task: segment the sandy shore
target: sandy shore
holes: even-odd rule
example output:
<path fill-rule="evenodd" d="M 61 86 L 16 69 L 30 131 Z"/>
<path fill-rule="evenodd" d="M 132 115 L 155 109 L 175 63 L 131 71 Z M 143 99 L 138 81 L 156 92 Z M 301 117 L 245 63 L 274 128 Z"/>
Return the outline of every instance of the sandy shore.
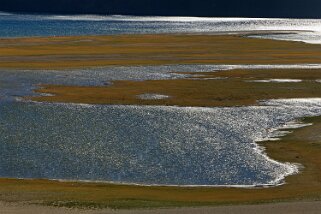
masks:
<path fill-rule="evenodd" d="M 320 213 L 321 207 L 321 200 L 316 202 L 305 202 L 283 203 L 274 204 L 254 205 L 230 206 L 215 207 L 193 208 L 165 209 L 139 210 L 123 210 L 119 211 L 113 210 L 80 210 L 60 208 L 45 207 L 33 205 L 9 204 L 0 202 L 0 209 L 2 214 L 23 214 L 27 213 L 48 214 L 114 214 L 151 214 L 149 213 L 158 214 L 192 214 L 196 213 L 209 214 L 221 213 L 228 214 L 232 213 L 245 214 L 254 214 L 258 213 L 262 214 L 266 214 L 270 213 L 277 214 L 289 213 L 294 214 L 300 214 L 305 213 L 314 214 Z"/>

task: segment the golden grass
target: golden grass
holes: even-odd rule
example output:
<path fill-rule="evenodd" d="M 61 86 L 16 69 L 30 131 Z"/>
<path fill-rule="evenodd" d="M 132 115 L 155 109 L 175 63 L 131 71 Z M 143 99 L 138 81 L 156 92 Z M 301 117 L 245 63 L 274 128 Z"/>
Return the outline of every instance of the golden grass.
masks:
<path fill-rule="evenodd" d="M 190 79 L 159 80 L 139 81 L 115 81 L 111 86 L 97 87 L 68 86 L 46 85 L 37 92 L 53 94 L 55 96 L 41 97 L 34 97 L 33 100 L 38 101 L 75 103 L 102 104 L 150 105 L 205 106 L 222 106 L 251 105 L 256 104 L 256 100 L 280 98 L 288 98 L 321 97 L 321 84 L 314 81 L 321 78 L 321 69 L 309 70 L 297 69 L 299 70 L 238 70 L 207 73 L 196 73 L 198 80 Z M 271 78 L 294 78 L 306 80 L 300 83 L 263 83 L 249 82 L 250 80 L 261 79 L 268 79 Z M 160 100 L 143 100 L 139 99 L 138 94 L 152 93 L 168 95 L 171 98 Z M 208 80 L 203 78 L 213 78 L 222 77 L 228 79 Z"/>
<path fill-rule="evenodd" d="M 305 167 L 300 174 L 287 177 L 286 181 L 286 185 L 270 188 L 243 189 L 231 188 L 188 188 L 166 187 L 149 187 L 118 185 L 89 183 L 61 182 L 42 180 L 30 180 L 0 179 L 0 200 L 7 201 L 21 201 L 33 203 L 44 203 L 50 205 L 74 207 L 90 207 L 132 208 L 155 207 L 184 206 L 218 205 L 223 204 L 258 203 L 277 201 L 306 200 L 321 200 L 321 135 L 319 131 L 321 127 L 321 117 L 316 118 L 308 118 L 305 122 L 313 122 L 314 126 L 302 128 L 283 138 L 282 141 L 262 143 L 267 149 L 267 153 L 272 157 L 280 161 L 293 162 L 299 162 Z"/>
<path fill-rule="evenodd" d="M 171 64 L 240 64 L 287 64 L 310 63 L 321 63 L 321 52 L 320 45 L 305 44 L 300 42 L 278 41 L 263 39 L 247 38 L 235 35 L 228 36 L 216 35 L 120 35 L 116 36 L 86 36 L 35 38 L 0 39 L 0 68 L 44 69 L 73 68 L 96 66 L 123 65 L 148 65 Z"/>

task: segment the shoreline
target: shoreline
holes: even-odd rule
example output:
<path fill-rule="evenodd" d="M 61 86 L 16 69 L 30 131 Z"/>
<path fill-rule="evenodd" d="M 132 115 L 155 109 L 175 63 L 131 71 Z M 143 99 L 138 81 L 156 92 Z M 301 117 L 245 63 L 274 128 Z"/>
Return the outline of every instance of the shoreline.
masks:
<path fill-rule="evenodd" d="M 183 72 L 177 74 L 190 75 L 186 77 L 168 79 L 135 81 L 129 80 L 116 80 L 105 86 L 86 86 L 64 85 L 46 84 L 40 85 L 34 91 L 40 95 L 25 97 L 26 100 L 53 103 L 100 104 L 123 105 L 135 105 L 197 107 L 223 107 L 244 106 L 257 105 L 259 100 L 281 99 L 294 98 L 310 98 L 321 97 L 320 84 L 317 80 L 321 79 L 321 69 L 237 69 L 207 72 Z M 164 99 L 141 99 L 140 96 L 145 94 L 156 94 L 168 96 Z M 275 82 L 271 81 L 263 82 L 259 80 L 274 79 L 287 79 L 289 78 L 301 79 L 299 82 Z M 42 96 L 40 94 L 50 94 L 52 96 Z"/>
<path fill-rule="evenodd" d="M 78 37 L 100 37 L 125 36 L 142 35 L 151 36 L 155 35 L 155 36 L 159 35 L 160 36 L 172 35 L 183 36 L 198 36 L 207 35 L 211 36 L 226 35 L 234 35 L 242 37 L 262 35 L 271 35 L 286 34 L 284 35 L 291 34 L 296 34 L 304 32 L 314 32 L 316 31 L 308 30 L 254 30 L 252 31 L 228 31 L 206 32 L 189 32 L 191 33 L 185 32 L 170 32 L 160 33 L 162 32 L 156 33 L 128 33 L 112 35 L 108 34 L 98 34 L 74 35 L 52 36 L 34 36 L 8 37 L 0 37 L 0 40 L 8 40 L 12 39 L 13 40 L 17 39 L 36 38 L 40 39 L 49 38 L 57 38 Z M 295 42 L 300 42 L 302 41 L 290 40 L 286 40 L 284 41 Z M 276 39 L 260 38 L 261 39 L 274 40 L 279 41 L 281 40 Z M 311 43 L 302 42 L 302 43 L 311 44 Z"/>
<path fill-rule="evenodd" d="M 0 177 L 0 179 L 19 180 L 35 181 L 40 180 L 44 180 L 56 182 L 67 183 L 99 184 L 122 186 L 154 187 L 169 188 L 173 187 L 176 188 L 207 188 L 211 189 L 220 188 L 247 189 L 259 189 L 272 188 L 284 185 L 286 185 L 285 179 L 289 176 L 294 176 L 297 174 L 301 173 L 302 167 L 299 163 L 285 162 L 281 162 L 275 159 L 270 158 L 266 152 L 266 148 L 262 145 L 271 141 L 276 142 L 280 140 L 288 134 L 279 136 L 277 133 L 283 130 L 294 131 L 314 124 L 302 123 L 305 118 L 297 118 L 292 121 L 287 122 L 292 126 L 281 125 L 280 127 L 274 128 L 270 133 L 268 137 L 263 140 L 260 139 L 253 142 L 256 147 L 252 149 L 266 158 L 267 161 L 274 162 L 278 164 L 288 165 L 288 167 L 292 169 L 292 171 L 284 174 L 279 175 L 272 183 L 244 185 L 239 184 L 231 185 L 186 185 L 164 184 L 149 184 L 139 183 L 121 182 L 98 180 L 65 179 L 35 178 L 24 178 L 4 177 Z M 42 105 L 44 104 L 48 105 L 52 104 L 56 105 L 79 106 L 87 106 L 91 107 L 96 105 L 94 104 L 70 103 L 58 103 L 30 101 L 28 100 L 21 102 L 33 103 L 38 105 Z M 147 107 L 186 108 L 194 108 L 196 107 L 188 106 L 181 107 L 173 106 L 153 106 L 129 105 L 134 108 L 139 107 Z M 264 103 L 270 100 L 263 100 L 258 102 L 257 106 L 265 107 Z M 200 107 L 204 109 L 219 108 L 230 108 L 228 107 Z M 247 106 L 237 106 L 237 108 L 247 107 Z M 118 105 L 107 105 L 116 107 L 120 105 Z M 319 116 L 314 117 L 321 117 L 321 115 L 317 115 Z M 248 106 L 253 108 L 254 106 Z M 277 138 L 275 141 L 275 136 Z"/>
<path fill-rule="evenodd" d="M 263 147 L 268 157 L 279 162 L 300 163 L 305 167 L 299 173 L 285 178 L 286 184 L 267 188 L 218 188 L 195 187 L 151 186 L 140 186 L 117 184 L 69 182 L 63 182 L 40 179 L 31 180 L 21 179 L 0 179 L 0 201 L 35 203 L 43 205 L 63 207 L 93 209 L 102 209 L 106 208 L 121 209 L 176 207 L 214 206 L 223 205 L 251 204 L 272 202 L 304 200 L 321 200 L 321 135 L 318 131 L 321 127 L 321 116 L 310 118 L 303 118 L 302 121 L 314 125 L 300 128 L 285 136 L 280 137 L 280 141 L 257 142 L 258 145 Z M 285 60 L 281 59 L 281 63 L 297 62 L 295 63 L 306 62 L 306 50 L 312 57 L 308 60 L 314 63 L 321 62 L 317 57 L 321 54 L 318 45 L 308 45 L 297 42 L 274 41 L 258 39 L 244 39 L 248 42 L 257 41 L 260 45 L 249 43 L 244 46 L 251 44 L 256 48 L 248 50 L 248 58 L 243 59 L 250 64 L 256 62 L 249 59 L 254 56 L 251 52 L 261 50 L 278 51 L 268 49 L 272 46 L 281 45 L 284 49 L 281 56 L 289 58 Z M 247 78 L 249 74 L 243 71 L 237 70 L 234 75 L 237 83 L 241 86 L 245 84 L 251 84 L 266 90 L 267 86 L 279 93 L 285 88 L 292 87 L 296 88 L 311 87 L 311 91 L 306 92 L 305 96 L 309 97 L 319 95 L 319 84 L 308 82 L 312 77 L 303 77 L 309 80 L 305 83 L 283 83 L 279 85 L 272 83 L 244 83 L 238 80 L 238 75 Z M 232 48 L 229 44 L 230 40 L 236 42 L 245 41 L 237 36 L 227 36 L 216 41 L 216 45 L 222 41 L 226 43 L 221 50 Z M 63 52 L 65 47 L 57 45 L 57 50 L 43 54 L 48 54 L 49 60 L 52 54 Z M 199 46 L 200 50 L 212 42 L 211 38 L 205 36 L 201 39 L 210 39 Z M 261 55 L 262 60 L 273 61 L 280 53 L 274 55 L 270 53 L 271 58 L 265 59 L 266 55 Z M 183 40 L 182 47 L 178 48 L 178 59 L 183 48 L 183 53 L 188 50 L 184 49 L 187 43 Z M 239 57 L 240 53 L 234 53 L 235 49 L 231 55 L 220 55 L 219 58 L 230 57 Z M 101 50 L 104 54 L 118 53 L 121 49 L 117 50 Z M 168 35 L 169 43 L 165 40 L 165 44 L 173 44 L 177 40 Z M 103 39 L 102 43 L 106 42 L 106 37 L 95 37 L 99 45 L 99 38 Z M 88 46 L 84 45 L 83 53 L 92 45 L 90 41 Z M 162 52 L 166 48 L 162 47 L 155 52 L 160 51 L 161 55 L 168 52 Z M 38 51 L 34 50 L 29 53 L 24 53 L 29 57 Z M 289 50 L 297 49 L 291 55 L 285 54 Z M 244 103 L 253 103 L 253 100 L 243 99 Z M 62 38 L 53 38 L 60 42 L 67 42 Z M 121 59 L 119 65 L 123 65 L 127 58 Z M 209 74 L 209 76 L 216 75 L 224 75 L 224 71 L 216 74 Z M 193 55 L 188 55 L 187 60 L 194 60 Z M 165 61 L 150 61 L 157 65 Z M 18 54 L 20 49 L 13 50 L 13 55 Z M 188 41 L 194 44 L 197 36 Z M 208 63 L 205 58 L 218 56 L 214 55 L 206 56 L 203 60 Z M 141 65 L 150 64 L 145 61 L 140 61 Z M 23 66 L 31 62 L 26 61 L 19 66 Z M 66 63 L 65 67 L 72 68 L 71 64 Z M 281 72 L 276 72 L 272 74 L 280 76 Z M 141 37 L 139 41 L 144 42 L 145 37 Z M 38 67 L 49 65 L 39 63 Z M 200 87 L 204 84 L 205 80 L 201 80 Z M 128 45 L 125 38 L 122 44 Z M 194 85 L 195 79 L 189 82 Z M 150 54 L 148 47 L 145 51 Z M 133 52 L 138 51 L 135 46 Z M 291 92 L 292 96 L 299 96 L 295 94 Z M 223 99 L 224 105 L 228 104 Z M 147 53 L 141 53 L 143 57 Z M 275 86 L 281 86 L 282 90 Z M 218 60 L 217 63 L 225 61 Z M 71 51 L 70 56 L 75 52 Z M 236 106 L 232 101 L 231 105 Z M 276 46 L 276 50 L 281 47 Z M 49 42 L 45 39 L 44 43 Z M 264 48 L 260 49 L 261 44 Z M 200 45 L 196 42 L 196 46 Z"/>
<path fill-rule="evenodd" d="M 81 193 L 83 189 L 98 191 L 98 189 L 110 188 L 122 192 L 122 189 L 133 191 L 144 192 L 148 195 L 155 191 L 159 193 L 149 198 L 147 204 L 153 203 L 153 198 L 158 198 L 164 192 L 170 191 L 174 198 L 176 193 L 185 192 L 181 197 L 185 194 L 190 194 L 194 200 L 188 199 L 188 202 L 176 201 L 168 198 L 164 201 L 159 201 L 160 205 L 156 205 L 156 207 L 172 207 L 171 203 L 175 203 L 174 207 L 199 206 L 208 206 L 245 204 L 268 203 L 280 201 L 296 201 L 298 197 L 309 201 L 321 199 L 321 185 L 317 184 L 318 188 L 313 187 L 315 192 L 317 190 L 319 196 L 310 198 L 308 191 L 304 194 L 295 192 L 300 192 L 301 187 L 297 187 L 297 182 L 292 182 L 300 177 L 305 177 L 308 169 L 304 161 L 298 161 L 305 166 L 298 174 L 291 175 L 286 177 L 284 185 L 269 187 L 247 188 L 219 187 L 192 187 L 158 186 L 141 186 L 121 184 L 101 183 L 90 182 L 86 183 L 69 181 L 70 182 L 63 182 L 56 180 L 32 179 L 0 179 L 0 183 L 9 183 L 9 189 L 13 190 L 12 187 L 18 187 L 15 191 L 11 192 L 13 196 L 18 194 L 17 202 L 27 200 L 19 197 L 25 193 L 26 188 L 36 192 L 40 190 L 40 193 L 46 195 L 49 193 L 50 198 L 55 195 L 50 196 L 54 189 L 62 189 L 62 192 L 68 193 L 71 189 L 73 193 L 69 196 L 78 198 L 75 194 Z M 52 206 L 91 209 L 90 206 L 103 208 L 106 201 L 94 202 L 94 200 L 87 205 L 87 202 L 77 199 L 70 200 L 72 199 L 61 199 L 50 202 L 46 199 L 39 204 L 45 204 Z M 267 155 L 275 160 L 283 162 L 285 161 L 293 163 L 293 160 L 283 160 L 275 159 L 275 155 L 268 150 L 281 143 L 290 136 L 283 136 L 281 141 L 271 142 L 258 142 L 258 145 L 263 146 Z M 141 205 L 135 206 L 129 205 L 125 203 L 124 207 L 110 206 L 119 209 L 129 209 L 142 208 Z M 280 189 L 288 189 L 292 189 L 288 195 L 278 196 Z M 303 119 L 306 121 L 317 120 L 319 126 L 321 126 L 321 116 L 317 117 Z M 302 127 L 304 128 L 295 129 L 293 133 L 300 132 L 300 130 L 313 127 L 314 126 Z M 206 192 L 209 195 L 200 201 L 198 197 L 202 198 Z M 3 186 L 0 185 L 0 193 L 3 193 Z M 140 197 L 133 200 L 139 203 Z M 0 201 L 7 201 L 2 197 L 0 197 Z M 232 195 L 233 200 L 226 200 Z M 294 149 L 290 147 L 286 149 L 290 151 Z M 306 183 L 305 188 L 309 187 L 309 183 Z M 193 193 L 195 193 L 200 196 L 194 197 Z M 130 197 L 125 192 L 126 198 Z M 63 190 L 66 186 L 68 191 Z M 21 191 L 18 186 L 23 187 Z M 26 199 L 31 202 L 35 200 Z M 155 206 L 146 205 L 151 208 Z M 225 197 L 221 198 L 222 193 Z M 36 187 L 40 185 L 40 189 Z M 112 200 L 117 200 L 116 198 Z"/>

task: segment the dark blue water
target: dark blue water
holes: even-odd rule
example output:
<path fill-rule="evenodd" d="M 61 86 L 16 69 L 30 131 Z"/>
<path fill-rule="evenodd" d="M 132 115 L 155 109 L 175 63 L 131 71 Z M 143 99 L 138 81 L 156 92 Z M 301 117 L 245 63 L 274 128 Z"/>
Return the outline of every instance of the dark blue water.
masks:
<path fill-rule="evenodd" d="M 321 20 L 275 19 L 258 19 L 236 18 L 207 18 L 185 17 L 144 17 L 122 16 L 89 16 L 84 15 L 76 16 L 34 15 L 24 15 L 0 13 L 0 37 L 16 37 L 39 36 L 55 36 L 78 35 L 104 35 L 148 33 L 148 34 L 161 33 L 211 33 L 226 32 L 259 31 L 265 30 L 274 31 L 311 31 L 309 32 L 301 32 L 300 34 L 282 35 L 275 35 L 270 38 L 288 40 L 303 41 L 311 43 L 321 43 Z"/>

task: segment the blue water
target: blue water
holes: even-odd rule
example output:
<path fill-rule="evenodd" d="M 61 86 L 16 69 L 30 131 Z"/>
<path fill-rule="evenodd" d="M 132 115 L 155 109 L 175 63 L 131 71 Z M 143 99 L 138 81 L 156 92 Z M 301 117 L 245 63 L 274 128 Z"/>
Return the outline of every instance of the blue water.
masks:
<path fill-rule="evenodd" d="M 54 84 L 102 85 L 106 81 L 119 79 L 129 80 L 178 78 L 170 71 L 210 71 L 228 69 L 230 66 L 192 65 L 175 65 L 171 66 L 163 66 L 100 68 L 89 70 L 49 71 L 0 71 L 0 177 L 79 180 L 164 185 L 229 185 L 246 186 L 279 184 L 286 175 L 296 172 L 297 168 L 293 165 L 274 161 L 268 158 L 257 146 L 254 142 L 277 135 L 273 130 L 288 124 L 300 117 L 317 115 L 321 115 L 321 100 L 283 101 L 268 102 L 261 106 L 252 107 L 208 108 L 128 106 L 93 105 L 71 104 L 56 104 L 25 102 L 17 98 L 27 95 L 33 95 L 32 90 L 37 84 L 56 83 Z M 263 68 L 270 66 L 257 66 Z"/>
<path fill-rule="evenodd" d="M 51 71 L 41 70 L 0 70 L 0 177 L 82 180 L 164 185 L 270 185 L 279 184 L 284 177 L 297 171 L 297 167 L 287 163 L 280 163 L 270 159 L 260 150 L 255 142 L 276 135 L 272 131 L 301 117 L 321 115 L 321 100 L 307 100 L 269 101 L 262 106 L 250 107 L 220 108 L 195 108 L 131 106 L 87 105 L 35 103 L 22 101 L 21 96 L 36 95 L 31 91 L 40 84 L 97 85 L 105 85 L 114 80 L 172 79 L 186 77 L 174 71 L 216 71 L 237 68 L 249 69 L 254 68 L 271 68 L 271 65 L 242 66 L 216 65 L 175 65 L 169 66 L 113 67 L 78 70 Z M 302 41 L 312 43 L 321 43 L 320 34 L 321 20 L 258 19 L 230 18 L 160 17 L 96 16 L 71 16 L 21 15 L 0 13 L 0 37 L 53 36 L 76 35 L 106 35 L 140 33 L 230 33 L 236 31 L 280 30 L 285 31 L 301 30 L 310 31 L 287 35 L 273 35 L 272 38 Z M 321 65 L 288 65 L 288 68 L 310 67 L 319 68 Z M 287 65 L 272 67 L 282 69 Z"/>
<path fill-rule="evenodd" d="M 0 112 L 0 177 L 37 178 L 102 181 L 146 184 L 169 185 L 255 185 L 278 184 L 283 177 L 295 171 L 293 166 L 272 161 L 255 149 L 254 141 L 255 137 L 267 136 L 266 129 L 277 127 L 299 116 L 311 114 L 311 109 L 307 108 L 298 110 L 290 105 L 277 108 L 267 107 L 237 108 L 197 108 L 114 106 L 76 105 L 58 105 L 15 102 L 9 103 L 1 103 Z M 321 108 L 317 107 L 317 112 L 321 114 Z"/>
<path fill-rule="evenodd" d="M 298 34 L 284 35 L 275 35 L 271 38 L 287 40 L 303 41 L 311 43 L 321 43 L 321 20 L 289 19 L 259 19 L 237 18 L 207 18 L 185 17 L 144 17 L 122 16 L 96 16 L 90 15 L 68 16 L 46 15 L 28 15 L 0 13 L 0 37 L 15 37 L 38 36 L 55 36 L 78 35 L 105 35 L 147 33 L 151 34 L 158 33 L 207 33 L 253 31 L 310 31 Z"/>

